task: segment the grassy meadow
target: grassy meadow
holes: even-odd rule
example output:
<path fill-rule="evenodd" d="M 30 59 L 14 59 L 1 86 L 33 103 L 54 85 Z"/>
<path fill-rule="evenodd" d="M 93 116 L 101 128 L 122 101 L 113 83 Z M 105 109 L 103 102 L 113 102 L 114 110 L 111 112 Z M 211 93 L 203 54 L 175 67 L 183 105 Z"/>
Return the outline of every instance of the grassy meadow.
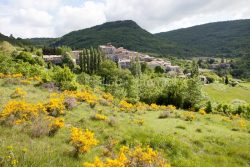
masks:
<path fill-rule="evenodd" d="M 214 84 L 205 85 L 203 86 L 203 90 L 208 96 L 211 100 L 219 102 L 230 103 L 234 101 L 235 100 L 242 100 L 248 103 L 250 103 L 250 83 L 241 83 L 235 87 L 232 87 L 232 86 L 219 83 L 212 83 Z"/>
<path fill-rule="evenodd" d="M 84 161 L 93 162 L 95 155 L 105 159 L 104 149 L 109 145 L 111 140 L 118 142 L 111 148 L 116 152 L 120 147 L 124 145 L 132 147 L 139 145 L 146 146 L 148 145 L 162 154 L 167 159 L 171 166 L 186 167 L 200 166 L 205 167 L 244 167 L 249 165 L 250 159 L 250 121 L 244 119 L 246 127 L 241 128 L 238 121 L 244 118 L 235 117 L 231 118 L 217 114 L 203 114 L 192 112 L 192 121 L 185 121 L 185 114 L 188 111 L 178 110 L 171 111 L 168 118 L 160 119 L 157 117 L 165 111 L 138 111 L 134 113 L 129 113 L 118 111 L 114 107 L 97 104 L 95 108 L 91 108 L 88 103 L 79 103 L 72 111 L 67 111 L 65 117 L 65 126 L 58 131 L 54 136 L 45 136 L 38 138 L 33 138 L 27 133 L 23 127 L 19 126 L 8 127 L 4 125 L 0 126 L 0 163 L 8 154 L 10 145 L 14 155 L 19 162 L 15 166 L 44 167 L 50 167 L 54 166 L 67 167 L 83 166 Z M 93 131 L 96 137 L 100 142 L 89 152 L 82 155 L 77 159 L 72 156 L 73 146 L 69 143 L 70 135 L 70 129 L 72 126 Z M 237 87 L 233 88 L 223 87 L 224 96 L 216 93 L 217 86 L 213 85 L 209 85 L 203 89 L 217 100 L 222 99 L 226 101 L 231 101 L 238 95 L 241 100 L 249 101 L 247 93 L 242 94 L 241 89 Z M 18 86 L 27 92 L 25 100 L 32 103 L 48 101 L 47 100 L 51 92 L 46 89 L 30 85 L 22 86 Z M 10 99 L 10 95 L 15 89 L 17 85 L 5 85 L 2 79 L 0 81 L 0 104 L 1 108 Z M 98 111 L 113 121 L 112 125 L 106 121 L 89 119 L 91 116 Z M 135 122 L 142 119 L 142 123 Z"/>

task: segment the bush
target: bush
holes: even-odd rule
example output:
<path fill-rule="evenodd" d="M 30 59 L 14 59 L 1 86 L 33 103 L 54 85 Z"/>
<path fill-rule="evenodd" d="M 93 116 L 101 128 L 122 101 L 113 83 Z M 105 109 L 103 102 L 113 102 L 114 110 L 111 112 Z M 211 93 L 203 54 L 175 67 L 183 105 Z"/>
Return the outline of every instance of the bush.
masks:
<path fill-rule="evenodd" d="M 64 106 L 65 104 L 66 109 L 71 110 L 75 107 L 77 102 L 76 98 L 72 97 L 65 97 L 64 102 Z"/>
<path fill-rule="evenodd" d="M 109 125 L 113 127 L 117 126 L 118 122 L 116 118 L 112 116 L 113 117 L 109 117 L 108 122 Z"/>
<path fill-rule="evenodd" d="M 162 119 L 166 118 L 169 118 L 171 115 L 172 114 L 168 111 L 165 111 L 161 113 L 158 118 Z"/>
<path fill-rule="evenodd" d="M 121 147 L 119 152 L 118 155 L 116 155 L 114 159 L 107 159 L 109 160 L 103 162 L 97 157 L 94 162 L 95 163 L 84 163 L 84 167 L 103 166 L 123 167 L 124 166 L 152 167 L 160 167 L 162 166 L 167 167 L 171 167 L 171 165 L 167 163 L 165 159 L 156 151 L 155 151 L 151 148 L 149 146 L 145 148 L 138 146 L 134 148 L 129 148 L 124 146 L 122 147 Z"/>
<path fill-rule="evenodd" d="M 71 136 L 70 140 L 75 149 L 74 156 L 77 158 L 81 152 L 83 154 L 88 152 L 92 147 L 98 144 L 98 140 L 94 137 L 94 133 L 90 131 L 87 129 L 84 131 L 75 127 L 71 128 Z"/>
<path fill-rule="evenodd" d="M 51 98 L 49 101 L 49 102 L 44 105 L 47 111 L 51 116 L 58 117 L 59 115 L 63 115 L 67 114 L 65 112 L 65 108 L 66 110 L 64 103 L 64 99 L 60 97 L 61 98 Z"/>
<path fill-rule="evenodd" d="M 74 82 L 64 81 L 66 82 L 62 82 L 61 85 L 61 89 L 62 91 L 67 90 L 73 91 L 77 90 L 78 86 L 79 85 L 75 82 Z"/>
<path fill-rule="evenodd" d="M 49 128 L 50 122 L 49 120 L 44 118 L 45 117 L 38 117 L 31 125 L 30 123 L 30 127 L 28 129 L 29 132 L 31 137 L 35 137 L 36 138 L 48 135 L 50 130 Z"/>
<path fill-rule="evenodd" d="M 205 113 L 209 113 L 213 112 L 213 110 L 212 106 L 211 101 L 208 101 L 206 105 L 205 111 L 207 112 Z"/>
<path fill-rule="evenodd" d="M 68 67 L 60 68 L 61 67 L 56 67 L 53 71 L 53 73 L 52 77 L 53 81 L 54 81 L 61 86 L 63 84 L 61 83 L 68 82 L 72 82 L 74 80 L 75 76 L 72 72 Z"/>
<path fill-rule="evenodd" d="M 106 121 L 107 120 L 107 116 L 100 114 L 95 114 L 91 116 L 91 119 L 94 120 L 101 120 Z"/>

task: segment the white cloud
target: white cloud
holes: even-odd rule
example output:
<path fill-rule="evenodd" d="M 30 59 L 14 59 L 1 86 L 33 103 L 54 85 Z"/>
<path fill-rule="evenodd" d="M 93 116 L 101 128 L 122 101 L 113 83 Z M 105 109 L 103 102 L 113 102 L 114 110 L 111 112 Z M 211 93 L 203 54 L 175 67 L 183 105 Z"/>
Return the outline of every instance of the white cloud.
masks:
<path fill-rule="evenodd" d="M 88 1 L 78 7 L 66 6 L 61 7 L 57 14 L 56 15 L 54 24 L 55 22 L 56 33 L 62 35 L 71 31 L 90 27 L 99 24 L 106 22 L 106 17 L 104 12 L 103 11 L 104 5 L 101 3 L 95 3 L 91 1 Z"/>
<path fill-rule="evenodd" d="M 238 19 L 250 18 L 250 0 L 163 0 L 82 0 L 9 0 L 5 0 L 6 4 L 0 1 L 0 32 L 9 35 L 11 32 L 14 36 L 27 37 L 54 37 L 63 35 L 68 32 L 93 26 L 108 21 L 122 20 L 129 19 L 136 21 L 142 27 L 151 32 L 157 32 L 164 31 L 201 24 L 209 22 Z"/>

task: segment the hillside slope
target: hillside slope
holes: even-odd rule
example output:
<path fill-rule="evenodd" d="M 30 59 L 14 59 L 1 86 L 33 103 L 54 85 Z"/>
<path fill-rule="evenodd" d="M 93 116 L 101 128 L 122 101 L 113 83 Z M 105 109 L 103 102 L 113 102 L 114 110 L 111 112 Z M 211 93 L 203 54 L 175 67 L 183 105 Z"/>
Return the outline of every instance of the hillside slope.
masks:
<path fill-rule="evenodd" d="M 220 22 L 211 23 L 177 30 L 155 34 L 156 36 L 161 38 L 167 41 L 171 41 L 176 43 L 181 46 L 189 49 L 186 49 L 187 55 L 189 54 L 193 56 L 212 56 L 217 55 L 222 56 L 239 56 L 250 52 L 250 19 L 248 20 L 240 20 Z"/>
<path fill-rule="evenodd" d="M 12 38 L 4 35 L 0 33 L 0 42 L 6 41 L 12 44 L 13 45 L 23 46 L 24 45 L 29 45 L 32 44 L 28 41 L 24 40 L 20 38 Z"/>
<path fill-rule="evenodd" d="M 72 32 L 65 35 L 60 39 L 53 44 L 56 46 L 63 45 L 67 45 L 75 49 L 79 49 L 81 48 L 93 46 L 95 47 L 99 45 L 104 44 L 111 42 L 115 46 L 119 47 L 122 46 L 128 49 L 137 51 L 146 52 L 156 53 L 160 54 L 167 53 L 173 53 L 177 50 L 175 48 L 176 46 L 157 37 L 138 26 L 136 23 L 130 20 L 126 20 L 124 21 L 108 22 L 94 27 Z"/>

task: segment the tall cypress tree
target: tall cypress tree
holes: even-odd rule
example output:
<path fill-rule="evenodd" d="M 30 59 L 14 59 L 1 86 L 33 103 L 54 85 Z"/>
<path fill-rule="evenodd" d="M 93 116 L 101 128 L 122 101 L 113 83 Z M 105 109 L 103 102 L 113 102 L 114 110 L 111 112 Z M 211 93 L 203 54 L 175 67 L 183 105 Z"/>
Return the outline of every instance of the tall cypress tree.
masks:
<path fill-rule="evenodd" d="M 97 70 L 100 70 L 100 66 L 102 61 L 102 56 L 100 50 L 97 50 Z"/>
<path fill-rule="evenodd" d="M 86 49 L 83 49 L 83 72 L 84 72 L 88 71 L 86 70 L 87 66 L 86 56 L 87 54 Z"/>
<path fill-rule="evenodd" d="M 83 71 L 83 52 L 79 54 L 79 65 L 82 73 Z"/>
<path fill-rule="evenodd" d="M 91 72 L 91 67 L 90 56 L 91 58 L 90 54 L 90 50 L 87 50 L 87 56 L 86 54 L 87 62 L 87 73 L 90 74 Z"/>

